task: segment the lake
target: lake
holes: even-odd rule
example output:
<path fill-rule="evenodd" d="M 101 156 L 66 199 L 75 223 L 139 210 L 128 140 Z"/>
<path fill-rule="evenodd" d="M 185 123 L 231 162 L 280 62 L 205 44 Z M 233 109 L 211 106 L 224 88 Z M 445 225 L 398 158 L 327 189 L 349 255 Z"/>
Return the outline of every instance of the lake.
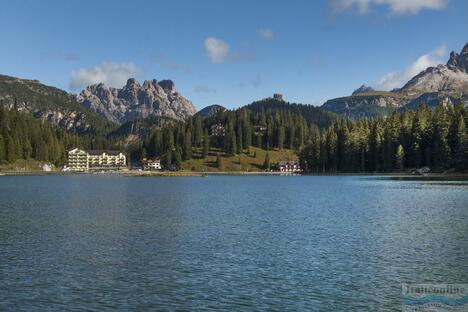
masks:
<path fill-rule="evenodd" d="M 234 311 L 257 310 L 401 310 L 401 283 L 468 283 L 468 184 L 430 181 L 399 181 L 382 178 L 351 176 L 226 176 L 158 178 L 127 177 L 115 175 L 58 175 L 44 176 L 0 177 L 0 311 L 75 310 L 191 310 Z"/>

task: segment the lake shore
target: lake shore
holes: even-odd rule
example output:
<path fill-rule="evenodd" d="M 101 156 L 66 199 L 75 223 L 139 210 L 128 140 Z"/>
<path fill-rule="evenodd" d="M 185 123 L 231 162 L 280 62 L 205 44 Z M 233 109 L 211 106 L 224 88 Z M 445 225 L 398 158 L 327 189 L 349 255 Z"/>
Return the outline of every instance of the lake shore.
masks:
<path fill-rule="evenodd" d="M 464 180 L 468 180 L 468 173 L 431 173 L 424 175 L 397 172 L 389 173 L 302 173 L 283 172 L 271 171 L 212 171 L 208 172 L 198 171 L 137 171 L 128 170 L 130 171 L 102 172 L 64 172 L 56 170 L 49 171 L 35 170 L 17 170 L 15 171 L 0 171 L 0 176 L 35 176 L 58 175 L 122 175 L 128 177 L 185 177 L 226 176 L 348 176 L 391 177 L 397 180 L 424 180 L 439 179 L 443 180 L 447 179 Z"/>

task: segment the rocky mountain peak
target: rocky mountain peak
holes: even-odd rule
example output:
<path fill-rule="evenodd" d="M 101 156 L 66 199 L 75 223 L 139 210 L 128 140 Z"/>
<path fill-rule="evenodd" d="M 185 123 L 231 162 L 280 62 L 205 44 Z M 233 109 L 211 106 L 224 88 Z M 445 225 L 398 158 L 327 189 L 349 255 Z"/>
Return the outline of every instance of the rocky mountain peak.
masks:
<path fill-rule="evenodd" d="M 168 93 L 172 93 L 176 91 L 175 88 L 174 82 L 171 80 L 163 80 L 158 83 L 163 89 L 165 91 Z"/>
<path fill-rule="evenodd" d="M 375 91 L 373 88 L 364 84 L 360 86 L 360 87 L 353 91 L 352 95 L 354 95 L 362 93 L 366 93 L 370 92 Z"/>
<path fill-rule="evenodd" d="M 457 69 L 466 73 L 468 73 L 468 43 L 466 43 L 459 55 L 456 51 L 451 51 L 449 60 L 447 63 L 447 67 L 453 70 Z"/>
<path fill-rule="evenodd" d="M 129 88 L 134 88 L 132 89 L 140 88 L 140 85 L 138 81 L 134 78 L 129 78 L 127 81 L 126 86 L 124 87 Z"/>
<path fill-rule="evenodd" d="M 356 118 L 367 117 L 371 117 L 388 114 L 395 110 L 403 107 L 416 108 L 422 103 L 426 103 L 430 106 L 435 106 L 438 102 L 449 103 L 468 103 L 468 42 L 463 48 L 459 54 L 455 52 L 451 52 L 450 57 L 446 65 L 439 64 L 433 67 L 429 67 L 410 79 L 403 87 L 394 89 L 389 92 L 375 91 L 364 85 L 354 91 L 352 96 L 338 98 L 329 100 L 323 104 L 323 108 L 342 115 Z"/>
<path fill-rule="evenodd" d="M 155 79 L 151 80 L 145 80 L 142 85 L 134 78 L 130 78 L 121 89 L 114 88 L 110 88 L 101 83 L 89 86 L 76 97 L 77 101 L 87 108 L 114 122 L 121 123 L 141 117 L 147 117 L 152 115 L 168 117 L 176 119 L 183 120 L 190 116 L 194 115 L 196 111 L 192 103 L 177 92 L 173 81 L 169 80 L 163 80 L 159 82 Z"/>

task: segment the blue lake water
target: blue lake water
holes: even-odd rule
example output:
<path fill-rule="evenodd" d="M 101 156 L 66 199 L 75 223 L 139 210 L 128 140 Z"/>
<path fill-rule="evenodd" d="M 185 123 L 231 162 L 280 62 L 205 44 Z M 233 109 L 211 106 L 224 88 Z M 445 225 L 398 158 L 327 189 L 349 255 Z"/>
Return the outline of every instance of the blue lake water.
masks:
<path fill-rule="evenodd" d="M 114 176 L 71 175 L 56 176 L 0 177 L 0 311 L 77 310 L 99 311 L 108 310 L 211 310 L 215 311 L 276 310 L 401 310 L 401 283 L 468 283 L 468 184 L 427 181 L 400 181 L 352 176 L 332 177 L 299 176 L 295 177 L 229 176 L 150 178 Z"/>

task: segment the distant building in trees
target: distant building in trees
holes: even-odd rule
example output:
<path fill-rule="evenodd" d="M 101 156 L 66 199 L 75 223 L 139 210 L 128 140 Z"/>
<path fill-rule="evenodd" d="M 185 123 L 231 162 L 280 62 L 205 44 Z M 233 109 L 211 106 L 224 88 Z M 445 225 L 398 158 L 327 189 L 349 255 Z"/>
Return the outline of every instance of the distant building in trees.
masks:
<path fill-rule="evenodd" d="M 279 161 L 276 169 L 281 172 L 300 172 L 301 170 L 299 163 L 296 161 Z"/>
<path fill-rule="evenodd" d="M 225 136 L 226 132 L 224 125 L 220 123 L 218 123 L 211 126 L 211 135 L 214 136 L 220 137 L 221 136 Z"/>
<path fill-rule="evenodd" d="M 272 97 L 270 96 L 263 99 L 263 100 L 267 100 L 272 99 L 279 101 L 284 101 L 283 94 L 278 93 L 274 93 Z"/>
<path fill-rule="evenodd" d="M 147 171 L 154 170 L 161 170 L 162 168 L 161 163 L 161 159 L 159 158 L 157 158 L 153 160 L 151 159 L 143 159 L 142 162 L 143 166 L 143 170 Z"/>
<path fill-rule="evenodd" d="M 119 151 L 105 150 L 94 150 L 86 151 L 76 148 L 68 151 L 68 164 L 67 169 L 71 171 L 105 170 L 117 170 L 126 167 L 126 158 L 125 154 Z"/>
<path fill-rule="evenodd" d="M 266 133 L 268 129 L 267 126 L 261 125 L 256 125 L 253 127 L 254 133 L 255 135 L 262 134 Z"/>
<path fill-rule="evenodd" d="M 274 93 L 273 95 L 273 99 L 280 100 L 278 101 L 283 101 L 283 95 L 279 93 Z"/>

